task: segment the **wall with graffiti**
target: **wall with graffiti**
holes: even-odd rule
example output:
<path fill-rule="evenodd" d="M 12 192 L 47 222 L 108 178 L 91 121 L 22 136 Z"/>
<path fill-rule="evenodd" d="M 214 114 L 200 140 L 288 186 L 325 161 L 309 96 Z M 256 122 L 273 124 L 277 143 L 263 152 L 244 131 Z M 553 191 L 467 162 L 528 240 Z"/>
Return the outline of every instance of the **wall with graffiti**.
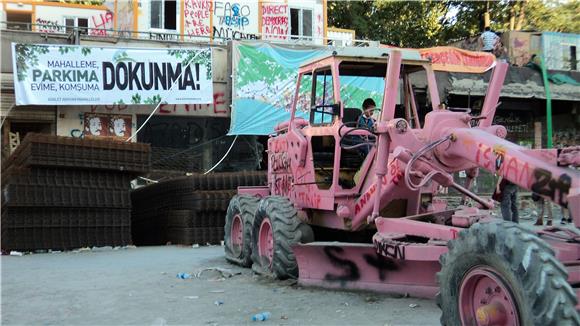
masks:
<path fill-rule="evenodd" d="M 261 10 L 262 20 L 262 28 L 261 32 L 264 40 L 287 40 L 288 38 L 290 25 L 289 24 L 289 14 L 288 5 L 284 2 L 263 2 Z"/>
<path fill-rule="evenodd" d="M 44 33 L 66 33 L 66 18 L 81 19 L 83 23 L 74 25 L 88 26 L 88 34 L 94 36 L 110 36 L 135 37 L 161 41 L 207 41 L 212 39 L 216 42 L 225 42 L 229 40 L 258 39 L 280 41 L 299 39 L 304 42 L 322 45 L 326 34 L 326 0 L 306 0 L 294 2 L 279 0 L 268 0 L 262 1 L 254 0 L 234 1 L 224 0 L 188 0 L 176 1 L 174 5 L 168 7 L 165 2 L 157 2 L 133 0 L 105 0 L 101 6 L 82 6 L 56 2 L 40 3 L 32 5 L 32 16 L 37 27 L 33 30 Z M 167 10 L 175 11 L 175 17 L 167 14 Z M 16 0 L 4 0 L 10 3 L 16 3 Z M 112 28 L 120 32 L 114 33 Z M 290 37 L 293 33 L 298 37 Z M 156 11 L 159 15 L 151 14 Z"/>
<path fill-rule="evenodd" d="M 184 40 L 207 40 L 207 38 L 211 33 L 211 18 L 212 2 L 208 0 L 184 0 L 184 18 L 183 16 L 184 24 Z"/>
<path fill-rule="evenodd" d="M 540 34 L 534 34 L 526 32 L 520 32 L 512 31 L 504 38 L 507 45 L 507 49 L 510 60 L 510 63 L 514 64 L 518 66 L 522 66 L 529 62 L 530 59 L 533 54 L 538 54 L 540 47 L 539 40 Z"/>
<path fill-rule="evenodd" d="M 576 34 L 572 34 L 549 32 L 537 33 L 514 31 L 510 31 L 501 34 L 501 40 L 496 47 L 494 54 L 499 58 L 507 59 L 509 63 L 518 66 L 523 66 L 528 63 L 532 56 L 541 52 L 545 59 L 545 63 L 548 69 L 557 70 L 580 70 L 580 64 L 576 52 L 580 45 L 580 35 Z M 478 51 L 478 40 L 479 36 L 475 36 L 450 44 L 453 46 L 468 50 Z M 573 61 L 576 54 L 576 62 Z"/>
<path fill-rule="evenodd" d="M 57 115 L 57 135 L 78 138 L 113 138 L 121 140 L 128 139 L 133 133 L 136 128 L 136 115 L 130 112 L 127 106 L 123 107 L 115 105 L 109 106 L 93 106 L 59 107 Z"/>
<path fill-rule="evenodd" d="M 251 39 L 258 39 L 280 41 L 289 40 L 291 31 L 291 8 L 298 8 L 310 10 L 312 26 L 312 38 L 315 44 L 322 44 L 325 33 L 325 27 L 326 15 L 323 0 L 303 1 L 295 5 L 283 1 L 275 0 L 262 2 L 252 1 L 184 0 L 183 21 L 183 32 L 185 40 L 206 40 L 210 38 L 219 42 L 232 39 L 238 40 Z"/>
<path fill-rule="evenodd" d="M 125 134 L 130 137 L 132 131 L 136 129 L 135 125 L 137 116 L 146 116 L 150 114 L 155 106 L 147 105 L 138 105 L 116 104 L 111 105 L 71 106 L 58 107 L 57 120 L 57 135 L 77 137 L 93 136 L 98 137 L 113 137 L 119 134 L 115 132 L 115 120 L 118 128 L 120 123 L 119 119 L 124 119 L 126 129 Z M 230 116 L 229 102 L 230 104 L 229 95 L 226 91 L 226 84 L 222 83 L 214 83 L 214 92 L 213 96 L 214 102 L 211 104 L 161 104 L 156 112 L 156 116 L 184 117 L 203 117 L 226 118 Z M 96 122 L 100 120 L 100 127 Z"/>
<path fill-rule="evenodd" d="M 259 9 L 258 2 L 249 2 L 223 1 L 215 0 L 212 5 L 213 9 L 213 16 L 212 37 L 215 39 L 257 39 L 259 14 Z"/>
<path fill-rule="evenodd" d="M 44 6 L 39 4 L 35 6 L 35 19 L 34 24 L 37 24 L 33 30 L 44 33 L 66 33 L 65 24 L 66 18 L 81 19 L 86 19 L 88 24 L 88 34 L 95 36 L 107 36 L 112 33 L 106 30 L 114 28 L 114 14 L 113 10 L 108 9 L 104 6 L 99 9 L 92 7 L 85 8 L 60 6 Z"/>

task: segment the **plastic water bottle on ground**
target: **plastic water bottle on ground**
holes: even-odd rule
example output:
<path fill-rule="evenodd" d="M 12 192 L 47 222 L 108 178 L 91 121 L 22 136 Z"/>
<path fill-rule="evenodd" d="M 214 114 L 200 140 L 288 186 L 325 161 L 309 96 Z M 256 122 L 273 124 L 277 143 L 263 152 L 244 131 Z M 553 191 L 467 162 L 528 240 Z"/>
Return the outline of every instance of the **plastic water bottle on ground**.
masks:
<path fill-rule="evenodd" d="M 184 279 L 190 279 L 191 277 L 191 275 L 187 273 L 178 273 L 177 276 L 177 278 Z"/>
<path fill-rule="evenodd" d="M 271 316 L 271 313 L 269 312 L 261 312 L 263 313 L 259 313 L 252 316 L 252 321 L 264 321 L 268 320 Z"/>

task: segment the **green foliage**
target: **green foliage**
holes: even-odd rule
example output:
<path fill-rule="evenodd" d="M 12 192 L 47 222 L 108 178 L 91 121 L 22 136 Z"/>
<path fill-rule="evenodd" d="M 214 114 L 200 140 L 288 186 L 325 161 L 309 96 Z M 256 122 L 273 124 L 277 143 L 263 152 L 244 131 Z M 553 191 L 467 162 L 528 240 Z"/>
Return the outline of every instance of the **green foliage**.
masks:
<path fill-rule="evenodd" d="M 81 50 L 81 54 L 82 52 L 83 56 L 87 56 L 87 55 L 91 54 L 91 48 L 86 47 L 82 47 Z"/>
<path fill-rule="evenodd" d="M 341 85 L 341 99 L 344 103 L 345 107 L 354 108 L 362 108 L 362 104 L 365 99 L 370 97 L 374 99 L 379 109 L 382 102 L 382 93 L 374 91 L 365 90 L 355 86 L 351 85 Z"/>
<path fill-rule="evenodd" d="M 527 2 L 526 7 L 526 24 L 524 24 L 524 29 L 530 29 L 542 31 L 549 31 L 569 33 L 580 33 L 580 1 L 572 1 L 561 3 L 557 1 L 551 0 L 544 2 L 537 0 Z"/>
<path fill-rule="evenodd" d="M 133 95 L 131 99 L 131 103 L 134 104 L 140 104 L 141 102 L 141 98 L 140 94 L 137 93 Z"/>
<path fill-rule="evenodd" d="M 76 51 L 78 48 L 74 46 L 59 46 L 58 49 L 61 55 L 67 54 L 67 53 L 71 52 L 71 53 Z"/>
<path fill-rule="evenodd" d="M 117 53 L 113 56 L 113 60 L 116 64 L 117 63 L 125 61 L 129 61 L 136 62 L 134 59 L 130 58 L 126 51 L 122 51 Z"/>
<path fill-rule="evenodd" d="M 452 41 L 478 35 L 483 30 L 483 18 L 486 11 L 490 12 L 490 23 L 493 30 L 506 31 L 510 29 L 510 17 L 514 16 L 515 26 L 521 20 L 521 30 L 529 30 L 580 33 L 580 1 L 537 0 L 513 1 L 431 1 L 427 0 L 407 1 L 375 0 L 377 1 L 330 1 L 328 5 L 328 25 L 339 28 L 354 29 L 358 39 L 378 40 L 382 43 L 402 47 L 425 47 L 446 44 Z"/>
<path fill-rule="evenodd" d="M 290 78 L 296 74 L 295 69 L 287 68 L 277 62 L 271 57 L 261 52 L 256 47 L 250 46 L 242 45 L 238 48 L 243 61 L 238 66 L 237 79 L 238 87 L 242 87 L 254 82 L 263 81 L 267 86 Z"/>
<path fill-rule="evenodd" d="M 378 1 L 367 1 L 329 2 L 329 20 L 328 25 L 341 28 L 354 29 L 359 39 L 379 40 L 383 43 L 403 47 L 427 47 L 439 43 L 443 26 L 443 21 L 451 6 L 451 2 L 431 1 L 393 1 L 382 0 Z"/>
<path fill-rule="evenodd" d="M 161 101 L 161 96 L 159 94 L 151 97 L 146 98 L 143 102 L 145 104 L 154 104 L 156 105 L 160 103 Z M 140 96 L 139 97 L 140 99 Z"/>
<path fill-rule="evenodd" d="M 17 77 L 19 81 L 23 81 L 26 78 L 28 69 L 36 67 L 38 64 L 38 56 L 41 54 L 45 54 L 49 52 L 48 46 L 27 44 L 15 44 L 16 59 L 16 63 Z"/>
<path fill-rule="evenodd" d="M 207 80 L 212 80 L 212 73 L 211 64 L 212 66 L 211 57 L 211 50 L 201 50 L 203 51 L 195 50 L 173 49 L 168 50 L 168 54 L 182 60 L 182 65 L 185 66 L 189 64 L 197 64 L 202 65 L 206 67 L 206 76 Z"/>

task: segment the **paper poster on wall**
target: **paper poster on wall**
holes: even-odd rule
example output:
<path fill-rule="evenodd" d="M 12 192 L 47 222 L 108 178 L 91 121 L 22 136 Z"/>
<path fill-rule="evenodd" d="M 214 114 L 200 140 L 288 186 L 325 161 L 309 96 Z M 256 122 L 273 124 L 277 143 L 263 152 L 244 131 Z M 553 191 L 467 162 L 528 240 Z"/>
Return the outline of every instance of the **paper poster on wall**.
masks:
<path fill-rule="evenodd" d="M 132 116 L 130 115 L 109 114 L 89 113 L 84 113 L 84 129 L 83 133 L 84 137 L 109 137 L 126 139 L 131 136 L 132 128 Z"/>
<path fill-rule="evenodd" d="M 16 105 L 63 105 L 154 104 L 161 102 L 171 104 L 204 104 L 213 102 L 212 65 L 211 48 L 167 49 L 131 48 L 113 48 L 80 46 L 24 44 L 12 43 L 12 48 Z"/>

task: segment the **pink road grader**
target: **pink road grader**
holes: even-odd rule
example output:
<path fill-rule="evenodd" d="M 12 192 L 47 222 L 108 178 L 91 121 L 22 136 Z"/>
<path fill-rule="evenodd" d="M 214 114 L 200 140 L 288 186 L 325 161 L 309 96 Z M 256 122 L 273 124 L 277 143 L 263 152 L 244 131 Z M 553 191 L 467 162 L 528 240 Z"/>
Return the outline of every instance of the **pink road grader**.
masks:
<path fill-rule="evenodd" d="M 333 54 L 300 67 L 290 121 L 279 124 L 268 142 L 269 167 L 267 187 L 241 187 L 228 206 L 225 229 L 225 250 L 228 261 L 283 279 L 298 277 L 299 284 L 341 289 L 355 289 L 408 294 L 419 297 L 435 297 L 442 310 L 441 323 L 445 325 L 580 325 L 576 295 L 580 292 L 580 233 L 577 228 L 580 222 L 580 173 L 576 170 L 558 166 L 555 151 L 531 150 L 506 141 L 506 127 L 492 124 L 508 65 L 499 61 L 493 71 L 481 113 L 476 117 L 467 109 L 447 109 L 440 105 L 435 76 L 428 60 L 423 60 L 414 50 L 358 49 Z M 492 217 L 493 202 L 471 192 L 471 182 L 481 167 L 570 210 L 576 227 L 564 228 L 551 227 L 536 231 Z M 341 83 L 355 76 L 374 77 L 385 81 L 379 118 L 371 129 L 357 126 L 358 109 L 346 107 L 341 99 Z M 425 75 L 430 109 L 421 122 L 412 79 L 417 72 Z M 439 187 L 455 188 L 475 205 L 448 209 L 446 202 L 434 197 Z M 467 182 L 461 186 L 451 177 L 457 171 L 467 171 Z M 296 110 L 310 111 L 310 121 L 296 117 Z M 578 161 L 574 154 L 568 153 L 567 161 Z"/>

